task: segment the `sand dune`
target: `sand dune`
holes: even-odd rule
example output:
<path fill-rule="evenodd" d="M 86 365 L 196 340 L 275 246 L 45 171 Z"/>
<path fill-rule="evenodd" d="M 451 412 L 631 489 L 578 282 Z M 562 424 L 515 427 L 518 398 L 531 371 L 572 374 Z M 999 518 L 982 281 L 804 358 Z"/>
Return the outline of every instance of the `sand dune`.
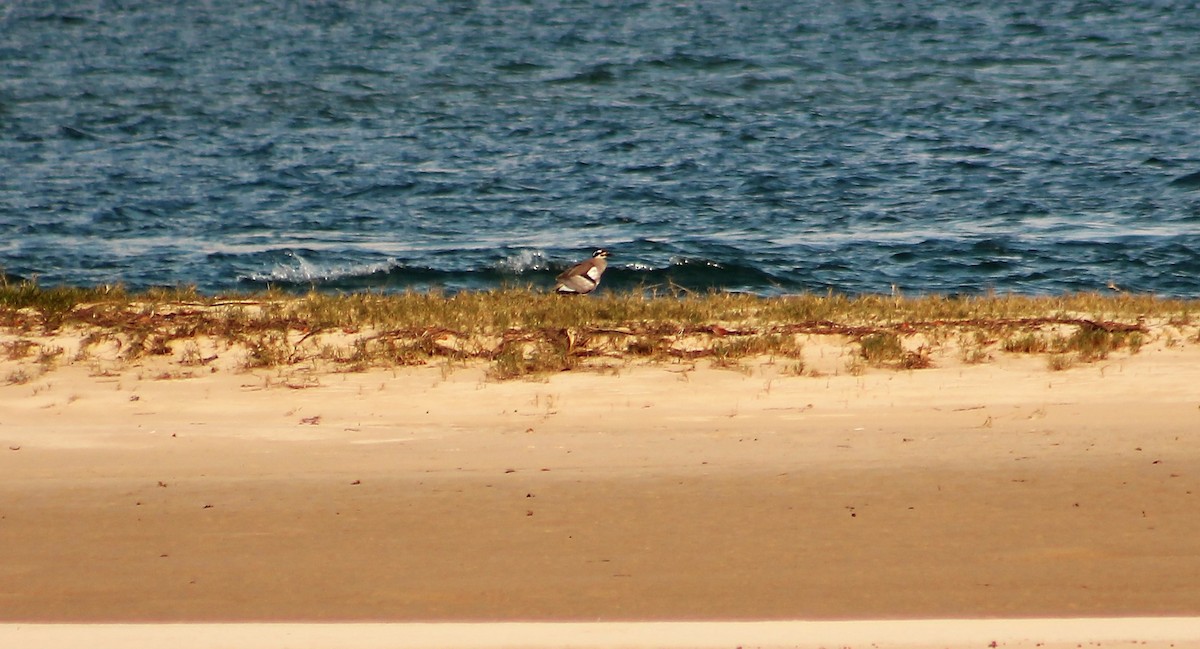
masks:
<path fill-rule="evenodd" d="M 0 391 L 0 620 L 12 623 L 277 622 L 482 622 L 1159 617 L 1200 615 L 1200 443 L 1200 352 L 1177 345 L 1051 373 L 1041 358 L 1008 357 L 983 365 L 796 377 L 764 359 L 739 372 L 680 364 L 629 366 L 603 373 L 568 373 L 532 381 L 492 382 L 479 369 L 426 367 L 348 374 L 206 371 L 174 376 L 149 362 L 102 372 L 69 365 Z"/>

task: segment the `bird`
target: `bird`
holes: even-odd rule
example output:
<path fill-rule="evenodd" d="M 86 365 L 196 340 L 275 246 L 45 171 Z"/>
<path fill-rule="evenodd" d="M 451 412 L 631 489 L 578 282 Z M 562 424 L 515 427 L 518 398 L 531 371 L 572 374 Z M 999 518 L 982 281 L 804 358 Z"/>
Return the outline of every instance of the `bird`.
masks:
<path fill-rule="evenodd" d="M 595 251 L 591 258 L 576 264 L 559 275 L 556 279 L 555 292 L 559 294 L 588 294 L 596 289 L 607 266 L 607 258 L 611 255 L 608 251 L 602 248 Z"/>

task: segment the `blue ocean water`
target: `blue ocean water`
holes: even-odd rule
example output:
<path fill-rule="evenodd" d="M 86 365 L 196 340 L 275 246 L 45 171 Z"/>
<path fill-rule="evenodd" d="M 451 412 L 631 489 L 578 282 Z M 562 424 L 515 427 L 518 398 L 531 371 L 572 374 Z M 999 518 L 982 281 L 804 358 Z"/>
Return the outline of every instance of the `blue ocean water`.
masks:
<path fill-rule="evenodd" d="M 1133 292 L 1200 297 L 1200 10 L 1184 0 L 699 0 L 681 3 L 646 0 L 200 0 L 185 3 L 130 0 L 5 0 L 0 6 L 0 268 L 47 285 L 195 286 L 206 292 L 282 287 L 298 290 L 482 289 L 508 285 L 549 287 L 556 272 L 601 246 L 613 251 L 606 289 L 675 286 L 775 294 L 798 292 L 1045 293 L 1103 289 L 1110 281 Z"/>

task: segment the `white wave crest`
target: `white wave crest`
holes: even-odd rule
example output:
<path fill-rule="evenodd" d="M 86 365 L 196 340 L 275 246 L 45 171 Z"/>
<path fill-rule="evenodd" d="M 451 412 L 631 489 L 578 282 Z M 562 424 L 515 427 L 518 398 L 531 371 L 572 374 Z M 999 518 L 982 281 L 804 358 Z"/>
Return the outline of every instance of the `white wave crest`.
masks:
<path fill-rule="evenodd" d="M 362 277 L 390 271 L 400 265 L 396 259 L 389 259 L 383 262 L 363 263 L 325 264 L 313 263 L 295 252 L 289 251 L 285 254 L 291 259 L 293 263 L 279 263 L 267 272 L 254 273 L 244 276 L 246 279 L 257 282 L 305 283 L 334 281 L 349 277 Z"/>
<path fill-rule="evenodd" d="M 518 274 L 530 271 L 542 271 L 547 270 L 549 266 L 543 252 L 538 250 L 522 250 L 497 262 L 494 267 L 498 272 Z"/>

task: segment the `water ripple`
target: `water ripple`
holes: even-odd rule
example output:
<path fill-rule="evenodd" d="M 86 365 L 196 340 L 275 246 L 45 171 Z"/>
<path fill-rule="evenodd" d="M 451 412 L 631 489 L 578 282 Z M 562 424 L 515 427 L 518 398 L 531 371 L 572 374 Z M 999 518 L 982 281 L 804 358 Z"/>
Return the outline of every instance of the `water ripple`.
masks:
<path fill-rule="evenodd" d="M 1150 3 L 920 0 L 911 3 L 743 2 L 668 3 L 624 2 L 287 3 L 282 0 L 207 0 L 197 3 L 97 3 L 90 0 L 14 1 L 0 9 L 0 159 L 0 265 L 7 274 L 54 284 L 196 285 L 207 292 L 277 285 L 296 290 L 479 289 L 512 283 L 549 286 L 555 273 L 602 245 L 615 253 L 605 289 L 657 286 L 762 292 L 943 292 L 1096 290 L 1108 283 L 1171 296 L 1200 296 L 1200 161 L 1195 148 L 1195 80 L 1200 74 L 1200 16 L 1183 0 Z"/>

